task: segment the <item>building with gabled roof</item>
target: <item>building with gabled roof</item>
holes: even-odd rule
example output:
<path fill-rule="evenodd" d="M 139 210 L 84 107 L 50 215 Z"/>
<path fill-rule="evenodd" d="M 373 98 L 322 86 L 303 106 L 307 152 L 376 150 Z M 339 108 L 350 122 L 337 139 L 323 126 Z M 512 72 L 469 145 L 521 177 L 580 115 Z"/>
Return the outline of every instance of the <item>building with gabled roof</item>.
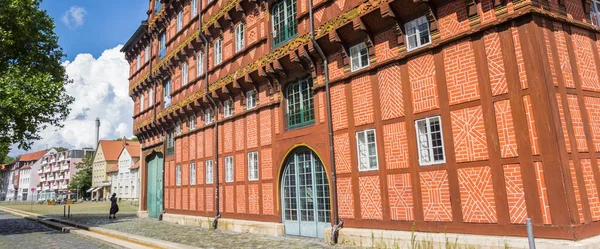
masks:
<path fill-rule="evenodd" d="M 92 188 L 88 191 L 92 193 L 92 198 L 97 200 L 107 198 L 109 193 L 111 192 L 111 180 L 108 175 L 110 174 L 119 161 L 119 157 L 124 148 L 130 147 L 139 150 L 140 146 L 138 141 L 129 141 L 124 138 L 122 141 L 104 140 L 99 140 L 93 162 L 92 183 Z"/>
<path fill-rule="evenodd" d="M 28 153 L 22 155 L 17 158 L 16 163 L 14 167 L 15 171 L 14 178 L 15 183 L 13 185 L 15 192 L 13 196 L 16 194 L 16 198 L 12 200 L 25 201 L 34 200 L 36 196 L 39 179 L 37 172 L 40 167 L 40 160 L 44 154 L 45 154 L 49 151 L 53 151 L 54 149 L 44 150 Z"/>
<path fill-rule="evenodd" d="M 111 193 L 116 193 L 118 198 L 132 200 L 139 198 L 139 170 L 138 170 L 140 162 L 140 147 L 133 144 L 123 148 L 119 156 L 118 163 L 108 172 L 111 183 L 112 191 Z"/>

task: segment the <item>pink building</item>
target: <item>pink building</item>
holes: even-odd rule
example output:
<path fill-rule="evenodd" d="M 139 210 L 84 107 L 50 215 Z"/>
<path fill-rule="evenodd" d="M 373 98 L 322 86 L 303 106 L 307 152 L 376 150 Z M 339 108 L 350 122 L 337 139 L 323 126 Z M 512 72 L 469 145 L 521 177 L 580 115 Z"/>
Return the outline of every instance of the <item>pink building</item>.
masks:
<path fill-rule="evenodd" d="M 41 166 L 38 172 L 39 177 L 38 192 L 38 200 L 54 199 L 60 196 L 67 196 L 71 197 L 76 194 L 68 190 L 68 185 L 78 170 L 76 167 L 84 158 L 88 154 L 93 153 L 92 148 L 85 148 L 83 149 L 75 149 L 54 153 L 47 154 L 41 158 Z"/>

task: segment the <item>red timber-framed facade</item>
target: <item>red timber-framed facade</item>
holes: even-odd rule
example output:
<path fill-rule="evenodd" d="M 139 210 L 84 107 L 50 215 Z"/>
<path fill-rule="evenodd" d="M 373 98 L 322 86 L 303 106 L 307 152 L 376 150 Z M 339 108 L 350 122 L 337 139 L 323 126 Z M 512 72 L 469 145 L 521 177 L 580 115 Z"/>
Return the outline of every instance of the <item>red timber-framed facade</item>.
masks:
<path fill-rule="evenodd" d="M 583 0 L 393 0 L 314 1 L 312 16 L 309 12 L 309 1 L 275 0 L 178 0 L 150 0 L 147 20 L 123 48 L 131 67 L 130 93 L 134 101 L 134 133 L 142 143 L 141 210 L 148 210 L 157 193 L 150 198 L 148 171 L 150 158 L 165 158 L 151 182 L 160 177 L 160 213 L 210 217 L 261 222 L 286 223 L 283 174 L 299 149 L 311 151 L 312 160 L 320 162 L 325 172 L 329 214 L 326 222 L 334 227 L 336 218 L 343 221 L 343 227 L 393 230 L 526 236 L 525 218 L 532 218 L 537 237 L 577 240 L 600 234 L 599 160 L 600 142 L 600 30 L 596 25 L 594 2 Z M 295 13 L 276 14 L 277 4 L 294 5 Z M 309 82 L 307 87 L 289 94 L 294 83 Z M 310 17 L 314 18 L 315 45 L 310 38 Z M 330 87 L 331 112 L 328 116 L 326 85 Z M 333 154 L 328 131 L 331 116 Z M 327 57 L 328 79 L 324 62 L 319 50 Z M 288 116 L 300 114 L 300 122 Z M 286 24 L 295 22 L 295 32 Z"/>

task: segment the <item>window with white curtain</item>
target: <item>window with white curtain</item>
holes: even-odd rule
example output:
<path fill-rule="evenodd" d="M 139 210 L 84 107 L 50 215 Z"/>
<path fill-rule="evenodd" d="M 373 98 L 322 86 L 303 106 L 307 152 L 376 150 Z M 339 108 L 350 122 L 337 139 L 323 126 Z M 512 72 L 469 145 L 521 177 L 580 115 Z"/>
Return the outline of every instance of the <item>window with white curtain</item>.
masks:
<path fill-rule="evenodd" d="M 212 160 L 208 160 L 205 162 L 206 174 L 206 184 L 213 184 L 213 162 Z"/>
<path fill-rule="evenodd" d="M 258 152 L 249 152 L 248 155 L 248 180 L 253 181 L 254 181 L 258 180 L 259 176 L 258 161 Z"/>
<path fill-rule="evenodd" d="M 233 182 L 234 180 L 234 173 L 233 160 L 233 156 L 228 156 L 226 157 L 225 158 L 225 181 L 228 182 Z"/>
<path fill-rule="evenodd" d="M 357 148 L 359 172 L 360 171 L 378 170 L 378 163 L 376 143 L 375 129 L 369 129 L 356 132 Z"/>

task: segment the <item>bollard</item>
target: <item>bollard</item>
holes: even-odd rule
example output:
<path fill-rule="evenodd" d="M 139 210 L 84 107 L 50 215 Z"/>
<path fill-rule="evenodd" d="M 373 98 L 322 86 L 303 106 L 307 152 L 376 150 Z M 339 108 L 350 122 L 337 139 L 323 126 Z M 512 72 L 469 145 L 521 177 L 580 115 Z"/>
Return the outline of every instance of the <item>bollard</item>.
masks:
<path fill-rule="evenodd" d="M 70 204 L 68 207 L 68 218 L 72 218 L 71 217 Z"/>
<path fill-rule="evenodd" d="M 66 206 L 63 206 L 63 217 L 66 217 Z"/>
<path fill-rule="evenodd" d="M 527 218 L 526 221 L 527 232 L 529 244 L 529 249 L 533 249 L 537 248 L 535 246 L 534 238 L 533 229 L 531 218 Z"/>

